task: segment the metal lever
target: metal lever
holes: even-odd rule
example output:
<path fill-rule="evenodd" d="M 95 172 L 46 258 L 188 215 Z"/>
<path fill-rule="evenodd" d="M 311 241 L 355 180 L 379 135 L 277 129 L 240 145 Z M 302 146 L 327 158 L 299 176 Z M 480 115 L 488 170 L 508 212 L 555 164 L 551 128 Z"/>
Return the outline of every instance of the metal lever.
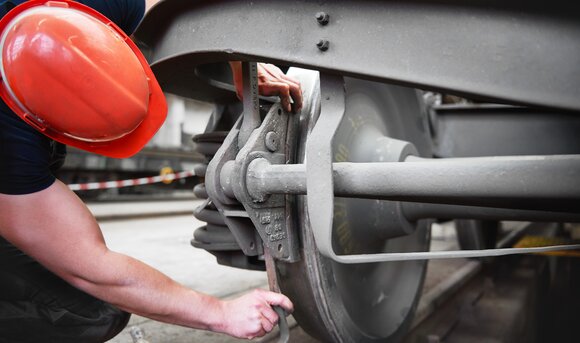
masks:
<path fill-rule="evenodd" d="M 279 286 L 277 280 L 277 275 L 275 267 L 274 259 L 270 253 L 268 248 L 264 247 L 264 257 L 266 265 L 266 269 L 268 278 L 269 287 L 272 292 L 280 293 Z M 278 306 L 273 306 L 274 311 L 278 314 L 279 318 L 278 322 L 280 335 L 278 342 L 281 343 L 285 343 L 289 342 L 289 328 L 286 317 L 286 313 L 284 309 Z"/>
<path fill-rule="evenodd" d="M 286 317 L 286 312 L 282 308 L 278 306 L 274 306 L 273 308 L 278 315 L 279 317 L 279 323 L 278 321 L 280 336 L 278 342 L 281 343 L 285 343 L 289 342 L 289 340 L 290 336 L 288 323 Z"/>
<path fill-rule="evenodd" d="M 238 138 L 238 148 L 240 149 L 245 145 L 254 129 L 259 128 L 261 121 L 259 110 L 259 94 L 257 74 L 257 63 L 253 62 L 242 62 L 243 90 L 243 119 Z"/>

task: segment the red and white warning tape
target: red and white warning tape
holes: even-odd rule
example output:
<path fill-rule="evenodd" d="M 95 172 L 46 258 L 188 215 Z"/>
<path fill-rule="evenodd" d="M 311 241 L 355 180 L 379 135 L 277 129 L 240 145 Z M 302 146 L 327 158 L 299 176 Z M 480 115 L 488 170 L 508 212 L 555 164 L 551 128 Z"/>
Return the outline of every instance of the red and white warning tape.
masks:
<path fill-rule="evenodd" d="M 68 185 L 69 189 L 76 191 L 92 190 L 103 189 L 118 188 L 142 185 L 157 183 L 162 182 L 168 182 L 179 179 L 191 177 L 196 175 L 194 170 L 186 171 L 175 173 L 150 177 L 117 181 L 99 182 L 80 184 L 72 184 Z"/>

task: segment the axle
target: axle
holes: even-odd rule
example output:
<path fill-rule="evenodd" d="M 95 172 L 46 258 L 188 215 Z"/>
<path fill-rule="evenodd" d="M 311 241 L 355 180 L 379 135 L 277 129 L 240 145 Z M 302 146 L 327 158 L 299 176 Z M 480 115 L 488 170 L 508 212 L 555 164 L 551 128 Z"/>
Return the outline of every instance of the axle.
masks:
<path fill-rule="evenodd" d="M 563 155 L 559 156 L 528 156 L 448 159 L 424 159 L 410 156 L 403 162 L 367 163 L 333 163 L 334 196 L 404 201 L 403 211 L 406 218 L 411 221 L 426 218 L 456 218 L 545 221 L 580 221 L 580 155 Z M 305 164 L 283 165 L 273 165 L 259 157 L 250 163 L 246 177 L 247 190 L 255 200 L 260 201 L 271 194 L 307 194 L 306 182 L 307 174 Z M 225 194 L 234 195 L 230 183 L 221 182 Z M 225 167 L 224 172 L 230 174 L 232 170 Z M 222 175 L 222 179 L 228 179 L 228 175 Z"/>

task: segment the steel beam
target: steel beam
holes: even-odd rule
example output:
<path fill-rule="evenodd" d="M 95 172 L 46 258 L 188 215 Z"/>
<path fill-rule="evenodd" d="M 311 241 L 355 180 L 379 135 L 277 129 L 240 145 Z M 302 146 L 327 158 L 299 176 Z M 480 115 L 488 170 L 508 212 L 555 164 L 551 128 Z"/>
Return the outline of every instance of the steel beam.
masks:
<path fill-rule="evenodd" d="M 564 0 L 551 1 L 548 9 L 543 1 L 456 0 L 436 1 L 407 0 L 395 1 L 360 0 L 310 1 L 306 0 L 290 1 L 279 0 L 201 1 L 166 0 L 161 2 L 148 13 L 135 35 L 165 91 L 193 97 L 204 92 L 198 88 L 214 87 L 200 76 L 198 65 L 231 60 L 261 61 L 318 70 L 323 72 L 442 91 L 494 100 L 580 111 L 580 23 L 575 16 L 576 3 Z M 325 25 L 314 17 L 319 12 L 325 12 L 330 17 Z"/>
<path fill-rule="evenodd" d="M 242 115 L 243 117 L 238 138 L 238 148 L 241 149 L 248 140 L 253 130 L 260 126 L 261 122 L 258 97 L 258 85 L 257 64 L 253 62 L 242 62 L 243 86 L 243 105 L 244 111 Z"/>
<path fill-rule="evenodd" d="M 542 203 L 543 208 L 539 210 L 514 209 L 513 207 L 523 207 L 521 202 L 511 202 L 507 204 L 509 208 L 458 205 L 457 203 L 475 202 L 481 205 L 482 198 L 466 199 L 473 194 L 467 193 L 462 198 L 446 199 L 446 201 L 456 205 L 413 202 L 404 202 L 401 207 L 404 217 L 411 222 L 423 219 L 437 218 L 496 220 L 535 221 L 580 222 L 580 208 L 576 206 L 567 206 L 575 201 L 558 201 L 559 204 L 564 203 L 564 207 L 554 205 L 554 201 L 546 201 Z M 257 192 L 262 195 L 279 193 L 292 194 L 306 194 L 306 172 L 305 165 L 269 165 L 266 161 L 255 160 L 254 165 L 250 165 L 247 184 L 251 192 Z M 388 185 L 379 185 L 373 189 L 373 195 L 369 196 L 368 187 L 374 181 L 364 180 L 369 184 L 361 188 L 349 189 L 349 182 L 345 182 L 345 178 L 335 178 L 335 195 L 343 197 L 368 197 L 391 200 L 398 198 L 392 194 L 396 190 L 388 190 L 379 196 L 380 189 L 388 189 Z M 348 166 L 335 163 L 333 167 L 340 170 L 348 169 Z M 354 183 L 358 184 L 363 176 L 355 177 Z M 567 207 L 574 212 L 563 212 Z M 421 184 L 417 184 L 417 188 L 422 190 Z M 398 199 L 404 198 L 399 194 Z M 390 197 L 386 192 L 391 192 Z M 540 207 L 537 203 L 534 207 Z"/>
<path fill-rule="evenodd" d="M 547 222 L 580 222 L 580 212 L 573 213 L 552 211 L 532 210 L 511 209 L 470 206 L 421 203 L 407 203 L 402 204 L 401 208 L 406 219 L 413 222 L 423 219 L 466 219 L 489 220 L 500 221 L 504 220 L 509 221 L 524 221 Z"/>
<path fill-rule="evenodd" d="M 373 198 L 378 199 L 490 207 L 567 212 L 580 212 L 580 155 L 562 155 L 558 156 L 529 156 L 440 159 L 427 159 L 411 158 L 412 162 L 356 163 L 333 163 L 334 195 L 341 197 Z M 247 184 L 251 192 L 270 194 L 282 193 L 291 194 L 307 194 L 306 165 L 272 165 L 257 162 L 248 169 Z"/>
<path fill-rule="evenodd" d="M 430 106 L 430 125 L 433 141 L 435 155 L 442 158 L 457 157 L 536 155 L 547 155 L 580 154 L 580 115 L 575 113 L 533 108 L 501 105 L 481 104 L 456 104 Z"/>

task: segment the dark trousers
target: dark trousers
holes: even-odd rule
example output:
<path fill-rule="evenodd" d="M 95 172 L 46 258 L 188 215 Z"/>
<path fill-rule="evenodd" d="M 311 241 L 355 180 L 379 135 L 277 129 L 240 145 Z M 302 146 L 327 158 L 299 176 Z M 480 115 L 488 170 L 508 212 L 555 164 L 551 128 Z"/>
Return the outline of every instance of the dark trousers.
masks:
<path fill-rule="evenodd" d="M 104 342 L 114 337 L 127 325 L 130 315 L 109 304 L 95 298 L 73 287 L 46 269 L 34 260 L 0 237 L 0 343 L 14 343 L 23 342 L 66 343 L 70 342 L 81 343 Z"/>

